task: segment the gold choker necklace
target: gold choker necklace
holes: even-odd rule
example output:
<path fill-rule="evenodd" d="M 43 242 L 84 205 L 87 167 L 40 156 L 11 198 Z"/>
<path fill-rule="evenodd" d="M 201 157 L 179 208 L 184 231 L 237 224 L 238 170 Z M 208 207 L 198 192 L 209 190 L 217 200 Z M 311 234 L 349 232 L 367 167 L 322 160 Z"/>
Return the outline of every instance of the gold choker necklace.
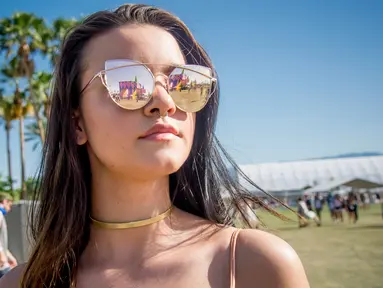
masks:
<path fill-rule="evenodd" d="M 150 225 L 154 223 L 158 222 L 164 219 L 170 215 L 173 207 L 171 206 L 170 208 L 161 214 L 157 216 L 147 219 L 129 222 L 116 223 L 114 222 L 107 222 L 99 221 L 89 216 L 92 223 L 96 226 L 100 228 L 111 229 L 124 229 L 135 228 Z"/>

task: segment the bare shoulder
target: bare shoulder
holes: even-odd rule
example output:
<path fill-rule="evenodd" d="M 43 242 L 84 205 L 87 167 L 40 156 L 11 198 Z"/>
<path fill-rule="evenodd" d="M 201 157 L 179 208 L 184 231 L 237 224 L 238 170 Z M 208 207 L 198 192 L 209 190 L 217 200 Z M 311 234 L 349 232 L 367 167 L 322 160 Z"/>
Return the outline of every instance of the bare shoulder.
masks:
<path fill-rule="evenodd" d="M 280 238 L 269 233 L 258 230 L 242 230 L 238 235 L 236 247 L 236 288 L 247 287 L 253 287 L 254 283 L 258 287 L 264 287 L 305 288 L 309 287 L 308 281 L 302 264 L 297 254 L 290 245 Z"/>
<path fill-rule="evenodd" d="M 22 275 L 23 272 L 25 268 L 25 264 L 21 264 L 14 268 L 4 276 L 0 279 L 0 288 L 16 288 L 20 287 L 20 283 Z"/>

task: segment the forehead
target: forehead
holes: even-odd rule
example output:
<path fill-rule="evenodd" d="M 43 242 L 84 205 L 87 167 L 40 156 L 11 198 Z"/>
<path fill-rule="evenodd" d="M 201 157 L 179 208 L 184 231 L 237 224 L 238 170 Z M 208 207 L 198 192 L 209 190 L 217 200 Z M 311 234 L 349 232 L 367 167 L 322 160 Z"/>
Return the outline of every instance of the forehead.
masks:
<path fill-rule="evenodd" d="M 174 37 L 169 33 L 163 29 L 158 27 L 147 25 L 127 25 L 112 30 L 90 41 L 84 51 L 85 59 L 86 74 L 93 73 L 90 77 L 104 68 L 106 60 L 117 59 L 127 59 L 136 60 L 145 63 L 172 64 L 185 64 L 184 57 Z"/>

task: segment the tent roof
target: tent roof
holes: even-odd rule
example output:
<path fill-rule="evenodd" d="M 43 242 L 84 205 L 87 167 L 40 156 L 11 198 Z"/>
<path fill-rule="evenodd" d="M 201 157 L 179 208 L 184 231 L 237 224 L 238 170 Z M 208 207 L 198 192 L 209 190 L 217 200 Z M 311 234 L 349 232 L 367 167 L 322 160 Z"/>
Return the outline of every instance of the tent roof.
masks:
<path fill-rule="evenodd" d="M 315 160 L 289 162 L 275 163 L 269 163 L 246 165 L 239 165 L 243 172 L 254 182 L 267 191 L 296 191 L 301 190 L 308 186 L 314 187 L 320 184 L 337 179 L 363 179 L 374 182 L 383 183 L 383 156 L 372 156 L 368 157 L 342 158 L 335 159 Z M 239 182 L 245 187 L 251 191 L 256 190 L 253 186 L 248 184 L 246 180 L 238 174 Z"/>
<path fill-rule="evenodd" d="M 309 189 L 305 190 L 305 193 L 312 194 L 310 193 L 323 192 L 328 192 L 339 187 L 344 186 L 359 189 L 371 189 L 376 188 L 383 187 L 382 183 L 375 182 L 363 179 L 357 178 L 351 178 L 347 179 L 339 179 L 323 183 Z"/>

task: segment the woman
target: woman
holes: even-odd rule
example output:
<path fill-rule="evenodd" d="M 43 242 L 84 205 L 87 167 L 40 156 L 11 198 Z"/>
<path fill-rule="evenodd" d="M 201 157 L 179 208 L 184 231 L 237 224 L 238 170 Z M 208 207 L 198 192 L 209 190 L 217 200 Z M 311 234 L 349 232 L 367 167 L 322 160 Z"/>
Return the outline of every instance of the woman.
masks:
<path fill-rule="evenodd" d="M 314 198 L 314 203 L 316 215 L 317 215 L 320 221 L 322 221 L 321 216 L 322 209 L 323 207 L 323 203 L 321 198 L 319 194 L 320 193 L 316 193 L 316 194 Z"/>
<path fill-rule="evenodd" d="M 28 263 L 9 273 L 0 284 L 0 288 L 19 287 L 157 287 L 309 287 L 299 258 L 290 246 L 275 236 L 259 231 L 230 229 L 231 215 L 225 213 L 242 201 L 246 191 L 231 179 L 222 157 L 226 154 L 213 134 L 218 106 L 218 85 L 212 63 L 203 48 L 197 43 L 184 23 L 168 12 L 144 5 L 125 5 L 112 12 L 104 11 L 93 14 L 71 32 L 63 44 L 61 57 L 56 71 L 49 124 L 41 175 L 41 186 L 37 189 L 41 202 L 34 215 L 33 234 L 35 245 Z M 189 78 L 179 89 L 170 89 L 168 79 L 172 77 L 184 78 L 183 73 Z M 224 202 L 221 193 L 224 188 L 230 198 Z M 194 93 L 186 91 L 192 82 Z"/>
<path fill-rule="evenodd" d="M 346 207 L 349 217 L 349 222 L 353 221 L 354 225 L 356 223 L 358 219 L 357 216 L 357 200 L 356 196 L 353 192 L 349 192 L 347 200 L 347 207 Z"/>
<path fill-rule="evenodd" d="M 336 219 L 341 221 L 342 223 L 343 221 L 343 207 L 344 205 L 343 200 L 339 194 L 336 194 L 335 197 L 334 203 L 334 207 Z"/>

